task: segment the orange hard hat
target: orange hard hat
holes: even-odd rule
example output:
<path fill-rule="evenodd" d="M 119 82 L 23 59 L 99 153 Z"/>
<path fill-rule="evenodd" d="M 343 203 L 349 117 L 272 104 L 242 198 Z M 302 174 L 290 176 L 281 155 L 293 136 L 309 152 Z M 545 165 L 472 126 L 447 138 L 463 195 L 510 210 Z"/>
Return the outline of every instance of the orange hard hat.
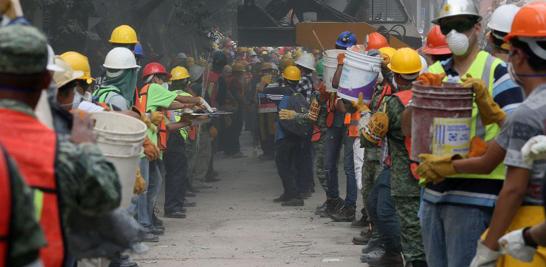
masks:
<path fill-rule="evenodd" d="M 375 32 L 368 34 L 366 38 L 367 44 L 366 50 L 369 51 L 367 50 L 379 49 L 385 47 L 389 47 L 388 41 L 387 40 L 384 36 L 377 32 Z"/>
<path fill-rule="evenodd" d="M 507 42 L 516 37 L 538 38 L 542 38 L 546 37 L 546 3 L 542 2 L 533 2 L 522 7 L 516 14 L 513 21 L 511 30 L 505 38 L 506 43 Z"/>
<path fill-rule="evenodd" d="M 422 49 L 423 53 L 430 55 L 444 55 L 452 53 L 448 46 L 445 35 L 442 34 L 441 30 L 439 25 L 434 25 L 429 32 L 427 36 L 426 43 Z"/>

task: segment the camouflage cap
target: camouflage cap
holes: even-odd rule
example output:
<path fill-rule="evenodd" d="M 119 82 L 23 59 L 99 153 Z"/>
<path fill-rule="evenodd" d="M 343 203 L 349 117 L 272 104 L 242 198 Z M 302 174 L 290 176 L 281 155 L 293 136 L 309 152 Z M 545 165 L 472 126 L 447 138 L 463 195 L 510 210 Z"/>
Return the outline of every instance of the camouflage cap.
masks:
<path fill-rule="evenodd" d="M 36 28 L 29 26 L 14 25 L 14 26 L 0 27 L 0 73 L 17 74 L 28 74 L 39 73 L 47 69 L 46 68 L 48 59 L 47 42 L 46 37 Z"/>

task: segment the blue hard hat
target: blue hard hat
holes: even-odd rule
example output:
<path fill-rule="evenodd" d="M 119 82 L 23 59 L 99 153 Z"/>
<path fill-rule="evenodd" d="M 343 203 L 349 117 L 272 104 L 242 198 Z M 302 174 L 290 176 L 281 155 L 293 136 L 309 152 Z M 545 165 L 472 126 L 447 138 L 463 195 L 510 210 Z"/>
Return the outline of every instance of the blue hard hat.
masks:
<path fill-rule="evenodd" d="M 143 48 L 141 44 L 139 43 L 137 43 L 134 48 L 133 54 L 134 53 L 136 55 L 140 56 L 144 56 Z"/>
<path fill-rule="evenodd" d="M 357 41 L 356 37 L 353 33 L 349 31 L 344 31 L 346 32 L 342 32 L 338 37 L 336 41 L 336 45 L 341 47 L 346 48 L 356 45 Z"/>

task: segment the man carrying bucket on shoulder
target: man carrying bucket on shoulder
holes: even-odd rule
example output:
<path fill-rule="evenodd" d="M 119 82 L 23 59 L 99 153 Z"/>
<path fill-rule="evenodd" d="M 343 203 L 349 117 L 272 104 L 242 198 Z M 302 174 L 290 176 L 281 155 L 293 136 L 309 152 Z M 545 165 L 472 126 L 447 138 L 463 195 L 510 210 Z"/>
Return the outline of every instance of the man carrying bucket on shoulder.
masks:
<path fill-rule="evenodd" d="M 394 75 L 394 94 L 387 98 L 379 109 L 370 119 L 362 134 L 368 143 L 379 144 L 385 137 L 388 150 L 388 155 L 385 161 L 385 168 L 390 168 L 391 194 L 400 224 L 402 247 L 395 242 L 385 247 L 385 253 L 377 257 L 370 256 L 366 261 L 370 266 L 404 266 L 400 253 L 403 252 L 407 266 L 426 266 L 424 250 L 421 238 L 421 229 L 417 215 L 420 201 L 420 191 L 417 178 L 413 172 L 412 163 L 409 157 L 410 146 L 411 142 L 402 130 L 402 115 L 412 96 L 412 82 L 416 80 L 422 68 L 420 56 L 415 50 L 408 48 L 401 48 L 394 53 L 388 66 Z"/>
<path fill-rule="evenodd" d="M 505 39 L 511 46 L 509 60 L 510 76 L 523 88 L 527 98 L 505 121 L 493 121 L 502 124 L 502 128 L 495 140 L 490 142 L 481 157 L 457 160 L 445 157 L 442 164 L 438 158 L 425 161 L 419 171 L 437 183 L 446 176 L 464 172 L 488 173 L 502 162 L 507 166 L 504 181 L 496 202 L 489 229 L 477 243 L 476 255 L 470 266 L 545 266 L 545 249 L 536 249 L 537 245 L 529 235 L 527 227 L 544 221 L 542 190 L 542 182 L 546 167 L 546 163 L 543 159 L 526 160 L 524 154 L 526 150 L 524 144 L 535 136 L 545 134 L 546 108 L 544 104 L 544 86 L 546 82 L 545 56 L 546 48 L 545 42 L 544 21 L 546 17 L 546 3 L 533 3 L 523 7 L 515 16 L 511 31 Z M 511 255 L 530 264 L 525 264 L 509 256 L 501 257 L 500 246 Z M 470 81 L 475 89 L 485 87 L 481 81 Z M 499 240 L 505 231 L 517 230 Z M 479 111 L 482 117 L 487 113 L 487 108 Z M 503 118 L 493 114 L 488 117 Z M 541 256 L 534 257 L 535 252 Z"/>
<path fill-rule="evenodd" d="M 468 266 L 476 250 L 477 242 L 489 223 L 498 193 L 503 185 L 505 168 L 503 164 L 492 167 L 488 174 L 472 174 L 466 171 L 444 180 L 431 180 L 435 183 L 429 183 L 424 190 L 421 223 L 423 227 L 423 240 L 427 253 L 427 261 L 432 266 Z M 495 58 L 485 51 L 480 51 L 478 38 L 481 30 L 480 22 L 481 18 L 473 1 L 464 1 L 446 0 L 438 16 L 432 22 L 439 25 L 453 54 L 450 59 L 437 62 L 429 67 L 428 71 L 434 73 L 444 73 L 448 76 L 445 81 L 458 82 L 469 75 L 477 80 L 470 81 L 476 96 L 472 113 L 471 138 L 476 136 L 486 141 L 492 141 L 500 132 L 499 122 L 501 124 L 505 117 L 504 112 L 510 113 L 523 99 L 523 93 L 510 77 L 507 68 L 500 59 Z M 424 162 L 429 162 L 432 167 L 450 163 L 452 159 L 443 157 L 428 157 Z M 478 86 L 477 79 L 483 80 L 484 86 Z M 461 229 L 465 229 L 465 234 L 461 234 Z M 502 110 L 495 108 L 497 103 Z M 442 178 L 455 173 L 450 173 Z"/>

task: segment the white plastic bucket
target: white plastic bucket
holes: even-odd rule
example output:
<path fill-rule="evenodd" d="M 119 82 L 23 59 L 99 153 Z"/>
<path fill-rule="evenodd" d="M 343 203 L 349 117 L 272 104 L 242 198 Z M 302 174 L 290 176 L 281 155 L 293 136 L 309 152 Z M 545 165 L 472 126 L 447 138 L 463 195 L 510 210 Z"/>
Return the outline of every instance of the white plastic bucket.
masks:
<path fill-rule="evenodd" d="M 352 101 L 357 101 L 360 93 L 361 95 L 362 93 L 364 102 L 368 104 L 371 100 L 378 77 L 381 70 L 381 65 L 382 59 L 379 57 L 374 57 L 366 55 L 362 53 L 347 50 L 342 73 L 338 90 L 338 97 Z"/>
<path fill-rule="evenodd" d="M 326 88 L 327 92 L 337 92 L 337 90 L 336 89 L 332 87 L 332 80 L 336 71 L 338 65 L 337 56 L 341 53 L 345 52 L 345 50 L 335 49 L 330 49 L 332 50 L 327 50 L 324 52 L 323 63 L 324 67 L 323 74 L 323 78 Z"/>
<path fill-rule="evenodd" d="M 92 113 L 92 117 L 96 120 L 95 129 L 97 136 L 97 143 L 103 154 L 116 168 L 122 187 L 122 207 L 128 207 L 131 201 L 133 190 L 136 172 L 140 156 L 143 150 L 142 145 L 146 136 L 147 126 L 139 120 L 129 116 L 114 112 L 99 112 Z"/>

